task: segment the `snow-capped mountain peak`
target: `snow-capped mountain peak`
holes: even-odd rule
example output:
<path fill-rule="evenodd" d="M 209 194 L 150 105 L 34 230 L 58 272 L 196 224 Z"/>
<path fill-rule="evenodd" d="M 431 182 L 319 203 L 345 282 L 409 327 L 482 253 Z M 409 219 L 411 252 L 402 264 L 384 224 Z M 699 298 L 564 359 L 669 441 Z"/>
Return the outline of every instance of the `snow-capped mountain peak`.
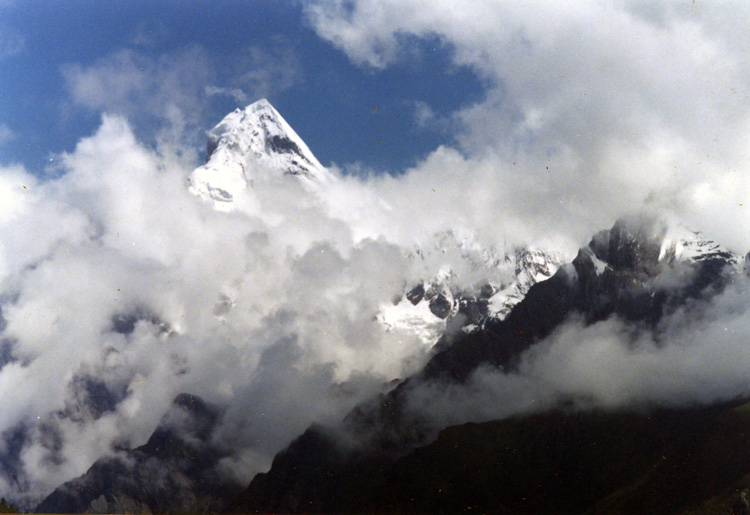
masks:
<path fill-rule="evenodd" d="M 734 255 L 728 250 L 714 241 L 707 238 L 699 231 L 693 231 L 683 226 L 680 226 L 667 232 L 662 243 L 659 256 L 659 260 L 676 261 L 683 261 L 688 260 L 698 262 L 708 259 L 713 259 L 719 257 L 726 259 L 734 263 L 739 262 L 739 257 Z"/>
<path fill-rule="evenodd" d="M 212 201 L 218 209 L 229 209 L 236 196 L 256 182 L 288 175 L 297 178 L 306 186 L 312 188 L 325 183 L 334 181 L 335 177 L 318 161 L 304 142 L 271 104 L 265 99 L 261 99 L 243 109 L 237 109 L 229 114 L 208 133 L 207 162 L 192 173 L 190 179 L 190 189 L 194 194 Z"/>

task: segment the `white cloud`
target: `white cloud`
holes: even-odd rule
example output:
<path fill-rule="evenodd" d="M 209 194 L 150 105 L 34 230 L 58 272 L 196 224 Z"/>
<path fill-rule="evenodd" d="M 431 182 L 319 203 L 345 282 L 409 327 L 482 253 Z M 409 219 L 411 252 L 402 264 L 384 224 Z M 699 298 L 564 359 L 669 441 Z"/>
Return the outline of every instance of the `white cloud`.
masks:
<path fill-rule="evenodd" d="M 234 98 L 237 103 L 241 105 L 248 103 L 249 99 L 248 95 L 240 88 L 233 87 L 229 88 L 227 87 L 205 86 L 205 92 L 207 96 L 222 95 Z"/>
<path fill-rule="evenodd" d="M 746 277 L 741 277 L 723 293 L 708 303 L 694 303 L 664 318 L 654 331 L 636 327 L 615 317 L 590 325 L 576 319 L 569 320 L 544 340 L 529 349 L 521 358 L 517 371 L 506 373 L 491 367 L 479 368 L 465 384 L 430 384 L 414 389 L 410 397 L 411 408 L 421 414 L 430 416 L 437 427 L 470 421 L 479 422 L 548 409 L 563 403 L 580 408 L 603 407 L 607 409 L 642 409 L 646 407 L 677 407 L 711 403 L 747 397 L 750 393 L 746 372 L 750 362 L 750 350 L 745 337 L 750 326 L 750 285 Z"/>
<path fill-rule="evenodd" d="M 405 279 L 421 273 L 425 265 L 407 258 L 403 248 L 384 238 L 380 227 L 367 234 L 344 214 L 333 216 L 324 201 L 300 187 L 294 180 L 260 182 L 247 194 L 256 196 L 257 213 L 219 213 L 186 191 L 187 170 L 166 151 L 150 149 L 138 141 L 123 116 L 105 115 L 96 134 L 80 141 L 74 152 L 60 156 L 64 174 L 41 182 L 19 167 L 0 169 L 0 302 L 4 323 L 0 339 L 10 345 L 12 360 L 0 368 L 0 387 L 18 392 L 0 399 L 0 433 L 25 425 L 31 437 L 22 454 L 23 492 L 16 485 L 0 483 L 7 496 L 31 502 L 63 481 L 83 473 L 95 458 L 109 452 L 112 442 L 143 444 L 177 392 L 186 391 L 232 407 L 217 437 L 237 451 L 238 462 L 226 466 L 250 475 L 268 465 L 272 455 L 312 421 L 336 420 L 359 400 L 377 391 L 383 383 L 408 374 L 425 362 L 427 350 L 417 336 L 401 329 L 386 333 L 374 318 L 381 306 L 405 290 Z M 106 384 L 126 389 L 128 394 L 115 410 L 95 419 L 86 414 L 81 421 L 56 416 L 72 402 L 68 385 L 81 374 L 92 374 Z M 47 448 L 40 423 L 53 428 L 63 441 L 60 449 Z M 113 316 L 137 316 L 129 330 L 115 331 Z M 351 182 L 347 191 L 362 197 L 367 191 L 363 184 Z"/>
<path fill-rule="evenodd" d="M 736 209 L 749 185 L 741 170 L 748 165 L 746 137 L 750 128 L 746 91 L 750 78 L 750 67 L 744 57 L 750 45 L 741 28 L 750 15 L 746 7 L 628 2 L 515 2 L 330 0 L 311 3 L 305 11 L 318 33 L 344 51 L 354 63 L 383 69 L 407 55 L 412 38 L 439 38 L 452 52 L 453 63 L 471 68 L 488 86 L 484 100 L 453 114 L 463 127 L 457 136 L 468 163 L 496 169 L 494 184 L 505 192 L 487 194 L 512 204 L 497 202 L 498 218 L 544 227 L 550 218 L 573 238 L 584 238 L 594 227 L 608 225 L 624 211 L 647 206 L 672 211 L 737 249 L 750 248 L 750 239 L 725 222 L 728 216 L 740 227 L 747 227 L 750 217 Z"/>
<path fill-rule="evenodd" d="M 743 11 L 725 27 L 713 7 L 697 11 L 660 4 L 638 8 L 626 3 L 366 1 L 310 3 L 307 12 L 316 29 L 358 63 L 382 69 L 400 58 L 410 37 L 437 37 L 452 49 L 455 64 L 472 68 L 489 86 L 484 100 L 452 116 L 461 127 L 459 148 L 440 147 L 405 175 L 342 179 L 316 197 L 284 181 L 257 184 L 252 190 L 254 213 L 217 213 L 188 194 L 183 183 L 190 169 L 179 156 L 196 136 L 204 95 L 257 96 L 301 81 L 299 62 L 291 46 L 249 50 L 235 72 L 236 85 L 213 86 L 214 69 L 204 50 L 193 48 L 152 58 L 131 50 L 115 53 L 89 66 L 70 65 L 63 71 L 75 104 L 108 112 L 97 132 L 61 158 L 66 174 L 42 183 L 18 166 L 0 169 L 0 290 L 5 341 L 10 342 L 14 361 L 0 368 L 0 389 L 24 383 L 17 395 L 0 398 L 0 431 L 41 420 L 57 426 L 63 440 L 60 465 L 44 465 L 49 452 L 35 435 L 23 455 L 31 498 L 82 472 L 116 440 L 142 444 L 177 392 L 188 391 L 219 403 L 233 403 L 218 437 L 237 448 L 238 462 L 227 465 L 248 475 L 266 466 L 273 453 L 313 420 L 332 420 L 383 382 L 410 373 L 425 361 L 425 350 L 412 334 L 383 331 L 374 318 L 380 306 L 444 263 L 407 259 L 403 251 L 448 228 L 502 249 L 506 243 L 547 243 L 570 251 L 625 212 L 645 206 L 675 212 L 727 245 L 750 247 L 749 217 L 739 206 L 750 189 L 746 137 L 749 117 L 743 91 L 749 76 L 743 55 L 750 36 L 730 36 L 747 19 Z M 728 338 L 719 353 L 704 346 L 731 329 L 734 336 L 745 334 L 746 303 L 727 318 L 719 311 L 732 305 L 729 293 L 702 329 L 673 317 L 674 345 L 660 349 L 647 338 L 633 342 L 619 322 L 610 321 L 587 328 L 569 324 L 528 356 L 521 374 L 506 376 L 481 372 L 473 379 L 478 396 L 447 392 L 465 404 L 461 417 L 486 416 L 487 393 L 505 414 L 552 402 L 560 392 L 592 397 L 602 404 L 616 405 L 670 391 L 688 399 L 715 376 L 727 380 L 702 389 L 705 400 L 739 391 L 748 360 L 740 338 Z M 54 415 L 70 400 L 64 386 L 77 374 L 92 370 L 108 384 L 127 385 L 128 397 L 103 418 L 74 422 Z M 125 117 L 157 126 L 157 151 L 139 141 Z M 113 330 L 112 316 L 145 313 L 126 335 Z M 700 356 L 707 368 L 697 366 L 693 356 Z M 674 365 L 665 375 L 653 371 Z"/>
<path fill-rule="evenodd" d="M 398 177 L 382 174 L 368 177 L 364 190 L 358 178 L 348 177 L 324 192 L 328 199 L 329 210 L 335 216 L 349 221 L 357 235 L 375 237 L 384 233 L 393 241 L 403 245 L 422 240 L 435 233 L 449 228 L 461 234 L 470 233 L 487 245 L 502 248 L 509 244 L 538 246 L 557 249 L 564 253 L 574 253 L 580 242 L 593 234 L 589 228 L 582 228 L 579 235 L 560 226 L 560 221 L 570 218 L 564 191 L 551 191 L 551 186 L 532 176 L 521 177 L 513 187 L 507 183 L 507 176 L 513 174 L 519 166 L 498 156 L 479 158 L 468 157 L 454 149 L 441 146 L 415 167 Z M 540 193 L 549 195 L 549 204 L 542 206 L 533 201 Z"/>

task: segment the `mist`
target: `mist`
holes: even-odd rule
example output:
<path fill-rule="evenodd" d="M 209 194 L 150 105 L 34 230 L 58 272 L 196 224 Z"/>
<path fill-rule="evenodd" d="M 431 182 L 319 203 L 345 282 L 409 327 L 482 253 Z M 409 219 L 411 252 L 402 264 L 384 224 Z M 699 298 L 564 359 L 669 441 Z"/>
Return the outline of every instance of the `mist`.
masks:
<path fill-rule="evenodd" d="M 533 345 L 520 356 L 518 367 L 509 372 L 489 366 L 480 366 L 464 384 L 429 382 L 410 390 L 409 409 L 423 418 L 435 429 L 466 422 L 481 422 L 558 408 L 578 410 L 592 409 L 641 411 L 656 408 L 681 408 L 749 398 L 750 392 L 746 371 L 750 363 L 750 347 L 746 337 L 750 323 L 750 282 L 745 274 L 737 274 L 734 281 L 723 291 L 707 300 L 691 301 L 661 319 L 655 328 L 623 320 L 615 315 L 590 325 L 574 314 L 547 337 Z"/>
<path fill-rule="evenodd" d="M 254 474 L 267 469 L 274 454 L 313 422 L 334 423 L 359 402 L 420 369 L 429 357 L 432 343 L 407 326 L 384 327 L 377 316 L 417 284 L 451 271 L 452 288 L 470 293 L 483 281 L 505 276 L 484 253 L 502 258 L 516 243 L 482 228 L 486 203 L 468 211 L 464 207 L 473 186 L 449 192 L 416 170 L 403 179 L 377 178 L 368 181 L 342 176 L 329 188 L 312 191 L 287 176 L 256 182 L 229 212 L 222 212 L 188 192 L 187 178 L 192 168 L 173 156 L 187 153 L 139 142 L 129 122 L 120 115 L 104 115 L 98 131 L 80 141 L 73 152 L 60 155 L 53 175 L 39 179 L 19 166 L 2 168 L 0 194 L 6 200 L 0 209 L 0 275 L 3 353 L 0 387 L 15 393 L 0 400 L 0 435 L 23 435 L 1 453 L 5 469 L 17 473 L 0 477 L 0 488 L 19 504 L 30 506 L 61 483 L 83 474 L 96 459 L 145 443 L 178 394 L 186 391 L 222 408 L 223 414 L 213 438 L 230 453 L 221 470 L 239 482 L 249 482 Z"/>
<path fill-rule="evenodd" d="M 543 248 L 570 260 L 596 231 L 610 227 L 622 215 L 643 210 L 684 223 L 743 255 L 750 246 L 750 216 L 744 207 L 749 189 L 747 136 L 750 119 L 745 91 L 749 76 L 746 9 L 729 19 L 710 5 L 694 9 L 657 2 L 651 10 L 636 2 L 603 2 L 595 7 L 549 2 L 544 17 L 537 6 L 480 1 L 485 16 L 465 16 L 477 9 L 475 2 L 362 2 L 311 2 L 305 11 L 310 27 L 356 64 L 373 72 L 411 60 L 406 37 L 434 37 L 451 50 L 452 65 L 470 69 L 487 86 L 483 98 L 439 120 L 424 102 L 416 126 L 457 130 L 412 168 L 383 174 L 353 174 L 354 163 L 330 166 L 338 181 L 312 192 L 287 177 L 258 182 L 226 213 L 188 193 L 186 178 L 200 163 L 196 135 L 207 129 L 195 114 L 208 96 L 231 95 L 241 99 L 298 81 L 300 65 L 286 45 L 279 54 L 255 54 L 241 91 L 216 87 L 206 52 L 195 46 L 150 59 L 132 51 L 116 52 L 88 67 L 72 63 L 62 70 L 73 106 L 103 113 L 99 127 L 46 170 L 28 170 L 18 163 L 0 166 L 0 391 L 13 393 L 0 398 L 0 491 L 28 507 L 57 486 L 85 472 L 97 458 L 145 443 L 178 393 L 187 392 L 225 409 L 213 438 L 233 453 L 223 471 L 243 483 L 268 467 L 274 455 L 313 422 L 335 423 L 352 407 L 422 368 L 432 349 L 412 330 L 381 325 L 377 316 L 412 287 L 450 268 L 455 287 L 471 293 L 494 270 L 472 267 L 465 248 L 488 249 L 494 258 L 521 246 Z M 706 403 L 747 395 L 749 309 L 747 278 L 742 277 L 706 305 L 692 305 L 665 318 L 654 332 L 637 332 L 616 317 L 588 326 L 573 318 L 525 354 L 516 373 L 480 368 L 464 386 L 428 385 L 409 396 L 412 409 L 430 415 L 437 425 L 501 418 L 566 403 L 609 408 Z M 108 402 L 93 408 L 84 380 L 95 380 Z M 447 232 L 467 246 L 444 248 Z"/>
<path fill-rule="evenodd" d="M 79 143 L 74 152 L 61 156 L 64 169 L 59 177 L 40 181 L 19 167 L 2 169 L 0 190 L 5 201 L 0 209 L 2 252 L 2 340 L 7 351 L 0 372 L 0 386 L 9 393 L 0 403 L 1 434 L 8 435 L 22 427 L 27 436 L 21 449 L 8 449 L 4 460 L 20 459 L 20 482 L 1 484 L 8 497 L 38 498 L 62 482 L 82 474 L 98 457 L 112 453 L 112 445 L 143 445 L 178 392 L 189 392 L 221 406 L 231 405 L 219 438 L 252 457 L 231 467 L 245 482 L 269 464 L 271 456 L 312 421 L 336 418 L 386 382 L 415 371 L 429 351 L 415 334 L 384 331 L 375 318 L 381 306 L 404 292 L 412 266 L 403 249 L 383 239 L 355 239 L 347 223 L 329 216 L 322 202 L 293 181 L 268 182 L 251 191 L 258 213 L 220 213 L 187 192 L 187 170 L 138 142 L 122 117 L 105 116 L 97 132 Z M 93 411 L 77 386 L 83 378 L 96 378 L 111 395 L 112 405 Z M 48 435 L 56 434 L 56 444 L 50 445 Z"/>

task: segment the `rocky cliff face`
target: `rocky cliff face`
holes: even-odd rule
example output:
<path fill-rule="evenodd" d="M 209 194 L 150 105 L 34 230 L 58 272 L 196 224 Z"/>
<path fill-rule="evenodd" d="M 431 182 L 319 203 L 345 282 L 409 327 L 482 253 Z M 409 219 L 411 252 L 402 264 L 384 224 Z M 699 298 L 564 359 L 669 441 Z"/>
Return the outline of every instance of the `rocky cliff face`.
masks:
<path fill-rule="evenodd" d="M 483 331 L 471 334 L 434 356 L 424 371 L 427 377 L 449 377 L 455 380 L 463 380 L 482 362 L 510 370 L 522 352 L 547 335 L 571 313 L 575 313 L 591 323 L 616 315 L 626 320 L 637 321 L 653 326 L 666 314 L 681 306 L 690 298 L 707 298 L 724 288 L 734 275 L 740 273 L 739 258 L 698 234 L 688 232 L 676 244 L 669 237 L 667 230 L 654 221 L 619 221 L 609 230 L 597 233 L 588 245 L 580 250 L 572 262 L 562 266 L 552 278 L 531 287 L 527 294 L 505 320 L 488 322 Z M 700 248 L 706 251 L 680 254 L 675 252 L 678 245 L 683 248 Z"/>

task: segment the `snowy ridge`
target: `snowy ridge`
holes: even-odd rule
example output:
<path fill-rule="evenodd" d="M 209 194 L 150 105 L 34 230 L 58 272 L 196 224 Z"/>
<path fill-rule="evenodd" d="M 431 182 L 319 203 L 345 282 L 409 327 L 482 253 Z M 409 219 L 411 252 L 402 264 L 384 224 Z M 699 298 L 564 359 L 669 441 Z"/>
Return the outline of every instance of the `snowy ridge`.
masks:
<path fill-rule="evenodd" d="M 448 260 L 455 265 L 458 261 L 465 266 L 460 270 L 444 267 L 430 279 L 424 280 L 392 305 L 382 306 L 377 318 L 387 331 L 405 330 L 416 334 L 425 345 L 433 346 L 455 319 L 468 332 L 481 328 L 487 320 L 503 320 L 526 295 L 533 285 L 552 277 L 562 265 L 562 257 L 537 249 L 519 249 L 502 252 L 485 248 L 468 238 L 460 238 L 448 232 L 438 237 L 436 248 L 419 248 L 416 253 L 418 257 L 427 260 L 438 251 L 444 255 L 457 254 L 461 258 Z M 736 267 L 743 265 L 750 267 L 740 257 L 696 231 L 677 226 L 656 231 L 647 230 L 648 238 L 653 238 L 659 253 L 658 261 L 663 264 L 696 263 L 718 259 Z M 609 230 L 595 236 L 590 245 L 581 249 L 582 256 L 591 263 L 593 273 L 599 276 L 615 269 L 619 265 L 608 262 Z M 614 250 L 617 257 L 631 251 L 641 253 L 639 236 L 625 230 L 616 241 L 621 248 Z M 467 288 L 466 277 L 485 282 L 475 282 L 473 288 Z M 571 264 L 570 274 L 576 273 Z"/>
<path fill-rule="evenodd" d="M 242 110 L 238 108 L 227 116 L 208 133 L 207 163 L 197 169 L 190 175 L 190 192 L 202 198 L 212 201 L 217 209 L 226 210 L 231 209 L 233 200 L 255 182 L 269 180 L 285 175 L 294 176 L 306 186 L 312 188 L 325 183 L 334 181 L 335 177 L 318 161 L 307 146 L 291 127 L 267 100 L 261 99 Z"/>
<path fill-rule="evenodd" d="M 445 331 L 446 327 L 446 320 L 439 317 L 430 310 L 429 301 L 424 301 L 413 304 L 407 299 L 403 297 L 397 304 L 383 305 L 376 317 L 378 321 L 387 332 L 401 332 L 416 336 L 419 342 L 427 346 L 433 346 Z"/>
<path fill-rule="evenodd" d="M 505 318 L 518 303 L 523 299 L 530 288 L 535 284 L 553 276 L 561 264 L 560 256 L 537 249 L 521 249 L 515 253 L 515 279 L 509 286 L 494 294 L 489 300 L 489 313 L 490 317 L 501 320 Z"/>
<path fill-rule="evenodd" d="M 708 239 L 699 231 L 693 231 L 683 226 L 678 226 L 667 233 L 662 243 L 659 256 L 660 261 L 665 260 L 669 262 L 674 261 L 688 261 L 699 262 L 707 259 L 724 258 L 735 264 L 739 263 L 739 257 L 734 254 L 714 241 Z"/>
<path fill-rule="evenodd" d="M 387 331 L 404 331 L 416 335 L 424 345 L 432 347 L 454 322 L 462 327 L 463 331 L 468 332 L 481 328 L 488 319 L 502 320 L 521 301 L 532 286 L 551 277 L 560 266 L 561 258 L 555 254 L 536 249 L 511 249 L 506 253 L 484 248 L 469 239 L 456 237 L 449 231 L 438 238 L 440 253 L 447 255 L 458 250 L 462 260 L 457 264 L 465 267 L 464 273 L 458 273 L 445 264 L 430 280 L 423 281 L 407 291 L 395 303 L 383 305 L 376 318 Z M 472 288 L 458 281 L 468 276 L 481 279 Z M 417 249 L 417 255 L 423 259 L 429 259 L 432 247 Z"/>

